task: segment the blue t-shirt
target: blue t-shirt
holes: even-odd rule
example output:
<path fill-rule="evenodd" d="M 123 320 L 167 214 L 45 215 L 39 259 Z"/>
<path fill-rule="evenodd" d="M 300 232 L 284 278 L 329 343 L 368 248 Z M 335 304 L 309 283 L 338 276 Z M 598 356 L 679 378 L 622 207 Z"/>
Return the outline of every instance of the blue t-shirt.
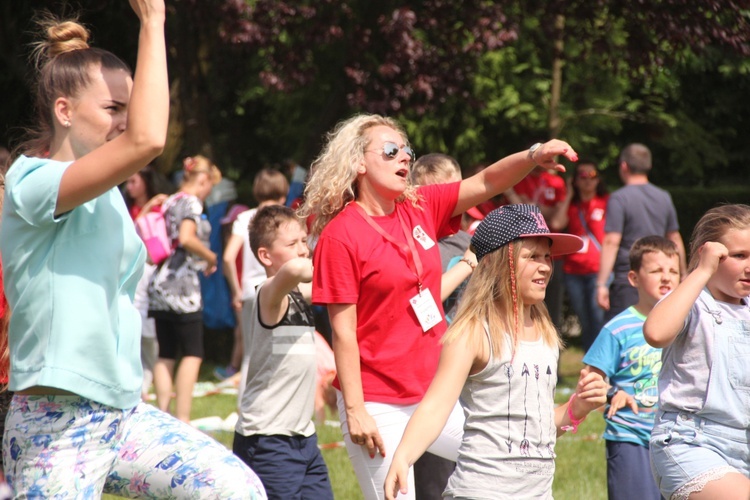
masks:
<path fill-rule="evenodd" d="M 10 389 L 16 391 L 35 386 L 47 386 L 69 391 L 100 403 L 118 408 L 131 408 L 140 402 L 142 371 L 140 356 L 141 317 L 133 302 L 136 286 L 143 272 L 145 248 L 137 234 L 120 192 L 116 187 L 64 214 L 54 216 L 62 175 L 71 163 L 21 156 L 13 164 L 7 174 L 0 241 L 6 292 L 12 311 L 9 336 L 11 358 Z"/>
<path fill-rule="evenodd" d="M 583 359 L 584 363 L 602 370 L 609 378 L 611 383 L 634 397 L 638 404 L 640 414 L 636 415 L 629 406 L 619 409 L 612 419 L 606 419 L 606 426 L 603 438 L 611 441 L 630 442 L 648 447 L 649 439 L 658 407 L 658 376 L 662 366 L 661 349 L 651 347 L 645 340 L 643 334 L 643 324 L 646 318 L 631 306 L 611 320 L 603 327 L 592 346 Z"/>

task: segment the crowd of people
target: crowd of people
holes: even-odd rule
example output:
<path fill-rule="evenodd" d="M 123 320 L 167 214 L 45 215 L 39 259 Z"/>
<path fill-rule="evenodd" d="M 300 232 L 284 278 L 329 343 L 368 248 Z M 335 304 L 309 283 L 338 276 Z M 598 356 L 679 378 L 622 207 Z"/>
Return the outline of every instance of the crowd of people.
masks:
<path fill-rule="evenodd" d="M 750 499 L 750 348 L 750 206 L 720 206 L 707 212 L 692 231 L 689 266 L 671 196 L 648 181 L 652 155 L 644 144 L 623 147 L 617 165 L 624 187 L 608 195 L 595 162 L 581 159 L 570 144 L 555 138 L 502 158 L 464 178 L 459 163 L 439 152 L 417 158 L 402 127 L 393 118 L 359 113 L 335 126 L 309 170 L 290 162 L 288 172 L 264 169 L 253 180 L 257 208 L 237 207 L 223 215 L 224 245 L 219 254 L 208 239 L 213 229 L 203 206 L 223 175 L 207 156 L 185 157 L 176 193 L 161 193 L 152 163 L 165 146 L 169 109 L 163 0 L 130 0 L 140 24 L 136 74 L 114 54 L 88 45 L 89 32 L 77 22 L 47 19 L 38 49 L 37 128 L 13 151 L 1 176 L 0 371 L 4 475 L 14 497 L 96 498 L 105 492 L 132 498 L 334 498 L 328 470 L 317 443 L 314 418 L 327 395 L 335 400 L 347 452 L 364 498 L 551 498 L 558 436 L 576 430 L 589 413 L 604 406 L 608 497 Z M 239 378 L 238 419 L 231 451 L 189 425 L 193 390 L 204 355 L 202 278 L 222 269 L 237 322 L 231 363 L 220 374 Z M 584 366 L 568 402 L 555 405 L 564 290 L 580 323 Z M 162 260 L 148 251 L 135 227 L 153 214 L 163 223 L 168 255 Z M 320 366 L 323 323 L 330 332 L 335 371 Z M 560 157 L 576 164 L 566 182 Z M 321 381 L 334 374 L 331 391 L 321 395 Z M 157 406 L 144 401 L 153 381 Z"/>

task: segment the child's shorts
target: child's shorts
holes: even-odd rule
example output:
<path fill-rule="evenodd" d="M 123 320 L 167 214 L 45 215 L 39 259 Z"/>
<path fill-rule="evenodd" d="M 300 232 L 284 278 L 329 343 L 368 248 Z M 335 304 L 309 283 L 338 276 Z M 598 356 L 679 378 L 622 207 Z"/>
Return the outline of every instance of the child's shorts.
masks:
<path fill-rule="evenodd" d="M 732 428 L 687 412 L 665 412 L 658 417 L 652 432 L 650 443 L 651 467 L 658 486 L 663 496 L 668 499 L 686 499 L 691 493 L 701 491 L 709 481 L 719 479 L 728 473 L 739 472 L 750 479 L 750 449 L 746 430 Z"/>

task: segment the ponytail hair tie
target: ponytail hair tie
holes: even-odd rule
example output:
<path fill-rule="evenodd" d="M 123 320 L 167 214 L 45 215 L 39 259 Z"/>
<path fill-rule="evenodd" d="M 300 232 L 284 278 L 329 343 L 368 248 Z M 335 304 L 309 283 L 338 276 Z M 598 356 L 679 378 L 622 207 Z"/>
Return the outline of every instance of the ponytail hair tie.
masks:
<path fill-rule="evenodd" d="M 191 157 L 186 157 L 183 161 L 183 169 L 187 172 L 192 172 L 197 164 L 197 162 L 195 158 Z"/>

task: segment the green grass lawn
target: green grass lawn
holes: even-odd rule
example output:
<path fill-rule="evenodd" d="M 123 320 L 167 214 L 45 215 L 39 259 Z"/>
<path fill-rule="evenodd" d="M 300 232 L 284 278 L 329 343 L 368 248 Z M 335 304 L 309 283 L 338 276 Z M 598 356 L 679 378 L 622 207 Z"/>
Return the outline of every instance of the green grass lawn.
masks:
<path fill-rule="evenodd" d="M 577 434 L 566 434 L 558 440 L 556 451 L 557 455 L 555 480 L 553 486 L 554 497 L 559 500 L 587 499 L 594 500 L 606 498 L 606 467 L 604 451 L 604 441 L 600 438 L 604 427 L 603 417 L 600 412 L 594 412 L 580 426 Z M 319 443 L 324 447 L 322 452 L 329 470 L 336 500 L 358 500 L 362 497 L 345 449 L 335 445 L 343 440 L 339 426 L 326 425 L 318 425 L 317 431 Z M 562 352 L 560 364 L 561 381 L 558 386 L 557 402 L 566 402 L 570 393 L 565 390 L 574 387 L 578 377 L 578 372 L 582 367 L 580 350 L 574 347 Z M 193 407 L 193 418 L 212 416 L 226 417 L 234 411 L 236 400 L 234 396 L 224 395 L 213 395 L 194 399 Z M 211 435 L 230 448 L 233 437 L 232 432 L 218 432 Z M 211 373 L 213 366 L 206 366 L 202 371 L 201 380 L 212 380 Z M 338 417 L 330 414 L 328 419 L 335 419 Z M 105 495 L 104 498 L 113 499 L 117 497 Z"/>

